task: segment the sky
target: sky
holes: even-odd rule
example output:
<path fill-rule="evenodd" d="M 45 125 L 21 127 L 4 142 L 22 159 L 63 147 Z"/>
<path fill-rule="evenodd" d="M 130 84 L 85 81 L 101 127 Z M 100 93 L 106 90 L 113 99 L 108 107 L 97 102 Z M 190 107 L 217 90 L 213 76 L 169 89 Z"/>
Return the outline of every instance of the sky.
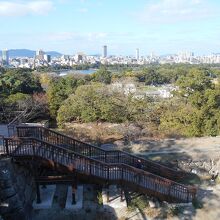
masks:
<path fill-rule="evenodd" d="M 140 54 L 144 56 L 153 53 L 159 55 L 177 53 L 181 51 L 192 51 L 199 55 L 214 53 L 220 52 L 220 0 L 0 0 L 0 49 L 28 49 L 49 51 L 54 50 L 66 54 L 74 54 L 78 52 L 83 52 L 89 55 L 102 53 L 102 45 L 108 45 L 108 54 L 117 55 L 134 55 L 136 48 L 140 48 Z"/>

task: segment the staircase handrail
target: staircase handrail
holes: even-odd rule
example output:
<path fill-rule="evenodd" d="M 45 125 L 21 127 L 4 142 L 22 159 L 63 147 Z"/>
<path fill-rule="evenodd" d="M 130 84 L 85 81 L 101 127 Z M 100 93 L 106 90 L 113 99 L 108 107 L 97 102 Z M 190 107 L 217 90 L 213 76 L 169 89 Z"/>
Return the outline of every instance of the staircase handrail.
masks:
<path fill-rule="evenodd" d="M 114 152 L 118 156 L 120 162 L 120 157 L 121 155 L 125 155 L 132 158 L 137 165 L 137 161 L 141 161 L 145 165 L 147 169 L 151 169 L 152 167 L 152 172 L 157 172 L 158 175 L 162 175 L 162 176 L 176 180 L 184 178 L 187 174 L 187 173 L 183 171 L 179 171 L 163 165 L 155 162 L 151 160 L 140 157 L 121 150 L 106 150 L 96 146 L 75 139 L 67 135 L 62 134 L 58 132 L 44 127 L 38 126 L 24 126 L 20 125 L 22 126 L 17 126 L 17 130 L 18 136 L 23 137 L 27 134 L 23 133 L 22 133 L 20 129 L 28 129 L 30 132 L 30 129 L 35 129 L 44 130 L 48 132 L 48 135 L 50 132 L 58 136 L 60 136 L 64 138 L 64 139 L 68 139 L 75 142 L 80 144 L 97 150 L 104 153 L 103 158 L 104 159 L 106 159 L 108 154 L 109 155 Z M 47 138 L 43 140 L 47 141 Z M 58 139 L 55 140 L 58 142 Z M 43 137 L 39 138 L 42 139 Z M 43 133 L 40 134 L 43 135 Z M 70 144 L 70 143 L 71 142 L 67 143 Z"/>
<path fill-rule="evenodd" d="M 126 180 L 143 188 L 140 184 L 140 179 L 138 182 L 135 177 L 136 175 L 141 176 L 142 180 L 145 180 L 145 184 L 149 186 L 149 181 L 153 181 L 155 185 L 153 185 L 154 189 L 148 189 L 156 191 L 157 187 L 160 186 L 158 190 L 162 195 L 166 192 L 160 192 L 159 189 L 170 193 L 164 195 L 174 197 L 177 199 L 188 201 L 192 201 L 194 199 L 196 192 L 196 188 L 192 186 L 187 186 L 173 181 L 151 173 L 122 163 L 107 163 L 100 161 L 94 159 L 74 152 L 65 148 L 57 146 L 52 144 L 33 137 L 23 137 L 21 138 L 5 138 L 4 140 L 5 150 L 8 156 L 22 156 L 26 155 L 22 150 L 22 146 L 24 150 L 30 153 L 30 156 L 40 156 L 36 153 L 38 149 L 44 148 L 52 152 L 52 158 L 46 156 L 45 159 L 51 159 L 56 162 L 56 156 L 62 156 L 61 161 L 64 161 L 64 157 L 71 159 L 72 163 L 78 160 L 80 161 L 79 165 L 89 166 L 90 168 L 82 168 L 86 170 L 90 170 L 89 174 L 94 176 L 98 173 L 91 173 L 91 164 L 94 170 L 101 170 L 106 175 L 106 167 L 109 175 L 95 176 L 106 179 L 109 181 L 111 180 L 109 173 L 110 168 L 115 168 L 111 171 L 115 172 L 114 170 L 118 171 L 120 175 L 116 175 L 117 179 L 122 181 L 126 181 L 125 176 L 123 179 L 123 171 L 125 174 L 128 170 L 130 175 L 134 177 Z M 171 189 L 173 190 L 171 195 Z M 42 157 L 45 155 L 41 155 Z"/>

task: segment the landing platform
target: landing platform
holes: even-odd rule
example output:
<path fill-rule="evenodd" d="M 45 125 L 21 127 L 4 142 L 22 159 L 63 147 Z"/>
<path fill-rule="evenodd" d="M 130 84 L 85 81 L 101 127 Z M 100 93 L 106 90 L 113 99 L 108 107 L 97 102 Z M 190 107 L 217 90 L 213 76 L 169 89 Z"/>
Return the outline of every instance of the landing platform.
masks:
<path fill-rule="evenodd" d="M 118 208 L 120 209 L 124 207 L 127 207 L 127 204 L 125 199 L 123 195 L 123 199 L 121 202 L 120 188 L 116 188 L 118 187 L 115 185 L 111 185 L 110 184 L 109 189 L 104 189 L 103 190 L 102 195 L 103 201 L 103 205 L 107 207 L 110 207 L 114 209 L 118 209 Z M 107 191 L 109 190 L 109 202 L 107 202 Z"/>

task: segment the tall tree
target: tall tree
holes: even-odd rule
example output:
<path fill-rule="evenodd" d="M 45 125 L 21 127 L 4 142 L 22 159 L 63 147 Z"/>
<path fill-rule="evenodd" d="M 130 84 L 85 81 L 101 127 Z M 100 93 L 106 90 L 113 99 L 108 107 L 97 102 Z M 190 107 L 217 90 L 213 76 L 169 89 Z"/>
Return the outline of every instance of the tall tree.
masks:
<path fill-rule="evenodd" d="M 63 77 L 58 77 L 52 78 L 49 84 L 49 87 L 47 91 L 48 100 L 49 104 L 50 114 L 52 118 L 56 118 L 58 109 L 62 105 L 63 101 L 67 99 L 70 94 L 74 93 L 76 89 L 79 85 L 83 85 L 85 82 L 85 80 L 83 79 L 78 79 L 73 76 L 75 75 L 69 75 L 71 76 Z"/>
<path fill-rule="evenodd" d="M 0 74 L 0 92 L 8 95 L 11 94 L 19 93 L 32 94 L 36 92 L 42 92 L 43 90 L 39 81 L 38 77 L 33 74 L 30 70 L 26 69 L 11 69 L 4 72 L 6 73 Z"/>

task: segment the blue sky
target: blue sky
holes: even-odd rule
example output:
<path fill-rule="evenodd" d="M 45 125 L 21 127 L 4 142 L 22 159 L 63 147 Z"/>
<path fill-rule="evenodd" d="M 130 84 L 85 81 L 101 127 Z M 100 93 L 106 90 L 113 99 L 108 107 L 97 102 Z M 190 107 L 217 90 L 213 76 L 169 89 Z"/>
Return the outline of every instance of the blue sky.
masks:
<path fill-rule="evenodd" d="M 135 54 L 135 49 L 140 48 L 141 55 L 146 55 L 151 53 L 160 54 L 175 53 L 185 50 L 193 51 L 197 54 L 208 54 L 212 52 L 220 52 L 220 0 L 0 0 L 0 49 L 26 48 L 35 50 L 41 48 L 46 51 L 53 50 L 59 51 L 66 54 L 73 54 L 77 52 L 84 52 L 87 54 L 94 54 L 101 53 L 102 45 L 108 45 L 108 50 L 109 54 L 122 55 L 130 55 Z"/>

